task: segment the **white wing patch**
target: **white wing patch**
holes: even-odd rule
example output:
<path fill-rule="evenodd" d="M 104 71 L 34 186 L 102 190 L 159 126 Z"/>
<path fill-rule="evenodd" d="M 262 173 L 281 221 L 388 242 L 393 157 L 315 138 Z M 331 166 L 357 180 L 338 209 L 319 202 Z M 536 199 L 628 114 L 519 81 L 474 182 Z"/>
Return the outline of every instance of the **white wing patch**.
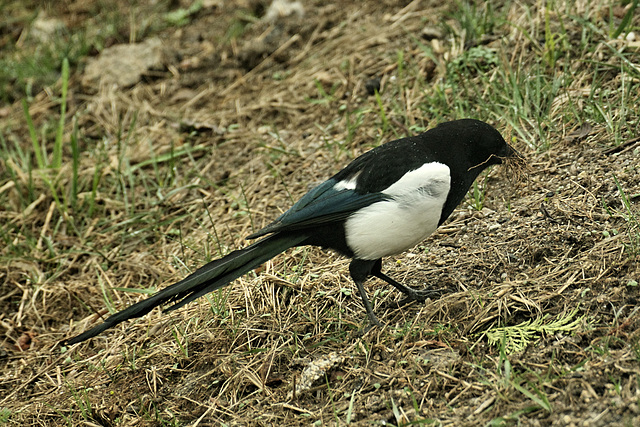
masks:
<path fill-rule="evenodd" d="M 345 180 L 340 181 L 336 183 L 333 187 L 333 189 L 337 191 L 344 190 L 355 190 L 357 185 L 357 180 L 360 174 L 360 172 L 356 173 L 356 174 Z"/>
<path fill-rule="evenodd" d="M 381 192 L 391 197 L 392 199 L 374 203 L 352 214 L 345 223 L 346 239 L 349 246 L 354 252 L 357 259 L 374 260 L 382 257 L 400 253 L 414 246 L 434 232 L 438 225 L 443 207 L 450 189 L 450 171 L 446 165 L 436 162 L 423 164 L 420 168 L 406 173 L 402 178 Z M 350 181 L 344 181 L 337 184 L 347 185 Z"/>

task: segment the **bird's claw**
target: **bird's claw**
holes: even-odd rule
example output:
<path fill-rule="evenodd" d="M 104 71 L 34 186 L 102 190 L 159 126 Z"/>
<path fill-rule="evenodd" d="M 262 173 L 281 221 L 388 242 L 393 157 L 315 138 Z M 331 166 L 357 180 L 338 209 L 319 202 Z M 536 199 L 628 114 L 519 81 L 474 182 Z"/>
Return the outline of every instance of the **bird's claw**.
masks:
<path fill-rule="evenodd" d="M 423 302 L 430 298 L 437 297 L 441 296 L 444 292 L 444 289 L 411 289 L 411 291 L 404 293 L 405 297 L 401 300 L 397 302 L 392 302 L 388 305 L 394 308 L 399 308 L 414 301 Z"/>

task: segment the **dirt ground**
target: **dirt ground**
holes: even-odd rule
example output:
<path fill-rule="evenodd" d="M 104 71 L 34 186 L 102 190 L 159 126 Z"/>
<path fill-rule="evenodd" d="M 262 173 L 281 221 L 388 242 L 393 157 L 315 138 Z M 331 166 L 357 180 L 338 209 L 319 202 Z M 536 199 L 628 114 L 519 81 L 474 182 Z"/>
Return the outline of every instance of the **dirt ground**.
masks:
<path fill-rule="evenodd" d="M 483 105 L 460 107 L 454 98 L 447 111 L 430 102 L 450 63 L 471 47 L 447 32 L 457 4 L 435 1 L 300 2 L 300 7 L 266 20 L 269 2 L 209 0 L 187 14 L 184 22 L 154 26 L 170 10 L 188 10 L 189 2 L 118 3 L 118 16 L 129 17 L 102 45 L 71 64 L 64 141 L 79 134 L 78 209 L 62 210 L 43 174 L 22 170 L 5 156 L 0 159 L 2 242 L 0 270 L 0 425 L 162 426 L 167 425 L 519 425 L 640 426 L 639 202 L 638 92 L 640 73 L 626 81 L 614 71 L 602 91 L 624 89 L 631 97 L 628 112 L 611 114 L 613 125 L 623 117 L 629 130 L 615 134 L 607 121 L 573 122 L 559 108 L 583 108 L 587 95 L 556 96 L 545 124 L 505 119 Z M 379 317 L 389 326 L 359 335 L 367 316 L 348 274 L 348 260 L 316 248 L 300 248 L 284 253 L 225 289 L 166 316 L 158 310 L 69 349 L 59 341 L 84 331 L 113 309 L 121 309 L 145 296 L 139 293 L 167 286 L 205 262 L 245 244 L 244 237 L 279 215 L 312 186 L 332 175 L 360 153 L 382 143 L 466 114 L 486 120 L 496 126 L 528 160 L 526 179 L 516 180 L 499 167 L 481 176 L 475 197 L 472 193 L 439 231 L 413 250 L 383 262 L 386 273 L 414 287 L 437 286 L 445 291 L 442 298 L 396 307 L 401 295 L 375 279 L 366 283 Z M 161 63 L 145 71 L 136 84 L 121 87 L 85 77 L 89 63 L 108 47 L 155 38 L 161 40 Z M 6 105 L 0 109 L 3 138 L 29 152 L 31 141 L 18 91 L 5 93 Z M 45 11 L 72 31 L 114 6 L 90 0 L 49 4 Z M 33 87 L 28 109 L 38 130 L 59 111 L 60 85 Z M 477 43 L 522 54 L 517 27 L 501 24 Z M 65 146 L 63 166 L 51 180 L 66 190 L 72 183 L 71 149 Z M 544 1 L 529 5 L 544 35 Z M 517 22 L 521 5 L 511 2 L 510 22 Z M 20 32 L 3 31 L 3 39 L 18 40 Z M 607 48 L 590 62 L 606 63 Z M 640 55 L 626 57 L 638 68 Z M 379 98 L 369 89 L 379 83 Z M 546 16 L 558 23 L 560 13 Z"/>

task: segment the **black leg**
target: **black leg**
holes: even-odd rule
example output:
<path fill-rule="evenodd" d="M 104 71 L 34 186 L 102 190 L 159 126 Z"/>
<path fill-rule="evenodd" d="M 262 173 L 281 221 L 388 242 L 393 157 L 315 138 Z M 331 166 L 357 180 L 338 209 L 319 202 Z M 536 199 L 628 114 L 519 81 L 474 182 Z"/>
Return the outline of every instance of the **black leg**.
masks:
<path fill-rule="evenodd" d="M 362 282 L 355 282 L 357 287 L 359 291 L 369 319 L 371 323 L 376 326 L 383 327 L 382 323 L 378 319 L 374 312 L 371 304 L 367 296 Z"/>
<path fill-rule="evenodd" d="M 376 261 L 353 259 L 349 267 L 351 275 L 358 289 L 369 319 L 372 325 L 375 325 L 381 327 L 383 326 L 376 316 L 374 312 L 365 290 L 363 284 L 371 273 L 371 270 L 376 262 Z"/>
<path fill-rule="evenodd" d="M 381 272 L 382 260 L 367 260 L 353 259 L 349 267 L 351 275 L 358 289 L 369 319 L 372 325 L 383 326 L 376 316 L 374 312 L 363 285 L 369 276 L 372 275 L 392 285 L 407 297 L 398 303 L 398 307 L 404 305 L 412 301 L 424 301 L 428 298 L 439 296 L 443 290 L 423 289 L 415 289 L 398 282 L 387 275 Z"/>
<path fill-rule="evenodd" d="M 424 301 L 428 298 L 441 295 L 442 291 L 441 290 L 425 289 L 415 289 L 413 288 L 398 282 L 387 275 L 381 272 L 381 260 L 377 260 L 371 269 L 370 274 L 394 286 L 401 292 L 408 297 L 404 300 L 400 301 L 399 305 L 403 305 L 411 301 Z"/>

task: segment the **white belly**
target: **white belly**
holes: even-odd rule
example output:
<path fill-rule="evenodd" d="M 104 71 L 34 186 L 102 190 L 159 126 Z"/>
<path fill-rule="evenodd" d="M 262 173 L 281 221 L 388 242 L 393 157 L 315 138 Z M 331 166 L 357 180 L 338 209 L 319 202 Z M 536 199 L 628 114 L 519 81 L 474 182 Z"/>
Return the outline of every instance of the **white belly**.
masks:
<path fill-rule="evenodd" d="M 449 168 L 442 164 L 433 162 L 407 173 L 397 182 L 383 191 L 391 199 L 375 203 L 356 212 L 347 219 L 345 226 L 347 243 L 358 259 L 372 260 L 399 253 L 411 248 L 434 232 L 437 227 L 450 187 L 450 179 Z"/>

